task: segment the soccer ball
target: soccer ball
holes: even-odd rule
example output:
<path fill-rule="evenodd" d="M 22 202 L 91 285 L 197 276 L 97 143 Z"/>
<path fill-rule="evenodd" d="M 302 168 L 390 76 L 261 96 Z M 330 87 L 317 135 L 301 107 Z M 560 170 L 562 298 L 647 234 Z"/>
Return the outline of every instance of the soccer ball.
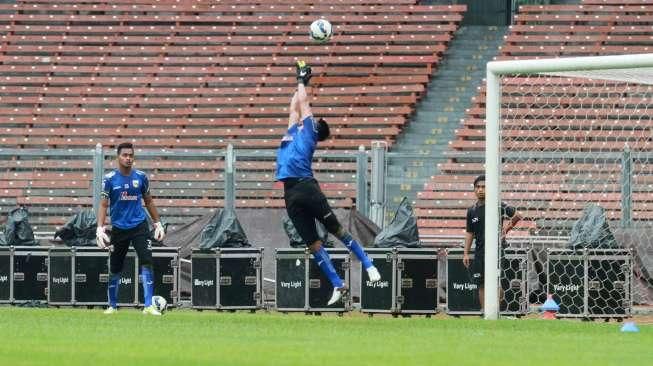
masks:
<path fill-rule="evenodd" d="M 332 33 L 332 25 L 328 20 L 324 19 L 317 19 L 311 23 L 310 28 L 309 35 L 312 40 L 319 43 L 324 43 L 330 40 Z"/>
<path fill-rule="evenodd" d="M 152 297 L 152 303 L 159 312 L 163 313 L 167 308 L 167 302 L 165 298 L 157 295 Z"/>

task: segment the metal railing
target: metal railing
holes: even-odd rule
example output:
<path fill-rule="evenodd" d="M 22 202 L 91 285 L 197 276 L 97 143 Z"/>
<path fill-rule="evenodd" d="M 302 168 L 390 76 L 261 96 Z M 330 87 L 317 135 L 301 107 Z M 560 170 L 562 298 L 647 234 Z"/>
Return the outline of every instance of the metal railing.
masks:
<path fill-rule="evenodd" d="M 192 206 L 193 201 L 216 207 L 253 207 L 261 200 L 269 199 L 272 205 L 282 205 L 281 191 L 274 183 L 276 151 L 270 150 L 237 150 L 230 147 L 223 150 L 136 150 L 136 167 L 140 167 L 151 176 L 153 195 L 166 207 L 166 200 L 184 200 L 184 204 Z M 21 205 L 35 205 L 39 207 L 33 214 L 46 216 L 54 212 L 73 212 L 70 208 L 76 206 L 97 208 L 103 175 L 114 166 L 115 154 L 98 145 L 92 149 L 0 149 L 0 163 L 5 167 L 2 180 L 6 181 L 4 194 L 0 199 L 0 210 Z M 391 209 L 386 192 L 389 162 L 404 155 L 388 152 L 385 143 L 377 143 L 368 151 L 363 147 L 353 152 L 317 151 L 314 158 L 315 174 L 334 204 L 341 207 L 354 207 L 383 228 L 385 213 Z M 621 226 L 632 227 L 633 220 L 633 192 L 646 191 L 642 184 L 633 180 L 633 176 L 649 174 L 641 171 L 643 165 L 653 161 L 653 152 L 634 152 L 627 149 L 622 152 L 614 152 L 588 157 L 586 153 L 506 152 L 504 158 L 512 162 L 545 159 L 581 161 L 586 158 L 596 162 L 617 163 L 621 168 Z M 483 162 L 484 152 L 447 152 L 444 158 L 459 162 L 475 161 Z"/>
<path fill-rule="evenodd" d="M 238 150 L 229 145 L 226 149 L 210 150 L 136 150 L 134 167 L 145 171 L 150 179 L 150 189 L 159 207 L 171 216 L 180 215 L 195 216 L 203 213 L 201 208 L 237 207 L 283 207 L 283 195 L 279 183 L 275 184 L 276 150 Z M 98 209 L 103 175 L 116 167 L 115 152 L 105 149 L 99 144 L 93 148 L 85 149 L 0 149 L 0 163 L 5 169 L 0 180 L 4 180 L 6 189 L 0 199 L 0 212 L 7 212 L 17 206 L 27 206 L 36 226 L 35 230 L 41 232 L 61 224 L 80 207 Z M 315 175 L 333 206 L 347 208 L 355 207 L 366 216 L 370 211 L 370 152 L 361 147 L 356 152 L 343 152 L 319 151 L 315 153 L 313 167 Z"/>

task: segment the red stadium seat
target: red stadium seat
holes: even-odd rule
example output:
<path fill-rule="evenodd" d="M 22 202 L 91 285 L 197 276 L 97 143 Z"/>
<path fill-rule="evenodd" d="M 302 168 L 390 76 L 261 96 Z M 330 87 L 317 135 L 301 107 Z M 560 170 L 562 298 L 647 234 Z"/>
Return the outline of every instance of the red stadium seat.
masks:
<path fill-rule="evenodd" d="M 0 28 L 3 32 L 0 56 L 0 113 L 7 118 L 0 119 L 0 148 L 38 149 L 65 148 L 91 148 L 98 143 L 111 147 L 127 139 L 143 149 L 220 149 L 231 143 L 241 149 L 275 149 L 287 125 L 288 107 L 295 85 L 294 62 L 305 56 L 315 72 L 310 91 L 314 113 L 329 120 L 333 137 L 322 144 L 326 149 L 353 150 L 374 140 L 385 140 L 391 145 L 424 93 L 424 88 L 462 19 L 465 5 L 416 5 L 414 0 L 338 0 L 328 4 L 317 4 L 313 1 L 261 0 L 255 2 L 171 0 L 63 1 L 21 0 L 14 4 L 0 4 Z M 35 214 L 34 222 L 45 226 L 62 224 L 73 206 L 89 207 L 91 168 L 88 159 L 68 161 L 64 166 L 57 166 L 57 160 L 44 160 L 36 165 L 17 159 L 5 166 L 0 184 L 2 205 L 29 204 Z M 169 158 L 139 160 L 139 166 L 151 173 L 152 187 L 162 199 L 156 203 L 167 216 L 195 216 L 223 206 L 224 191 L 215 186 L 224 163 L 212 159 L 193 161 Z M 236 207 L 283 207 L 281 192 L 272 187 L 274 167 L 270 160 L 256 164 L 238 161 L 240 191 Z M 333 207 L 353 207 L 356 189 L 348 184 L 357 167 L 352 163 L 324 163 L 314 166 Z M 332 42 L 324 46 L 310 42 L 305 30 L 316 15 L 327 13 L 335 28 Z M 15 172 L 11 164 L 20 161 L 24 165 Z"/>

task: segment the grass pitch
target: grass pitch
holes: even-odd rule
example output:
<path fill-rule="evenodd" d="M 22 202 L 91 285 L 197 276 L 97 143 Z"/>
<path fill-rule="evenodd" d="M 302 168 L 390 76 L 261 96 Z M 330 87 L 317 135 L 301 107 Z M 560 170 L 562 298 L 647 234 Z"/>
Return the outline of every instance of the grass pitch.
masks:
<path fill-rule="evenodd" d="M 143 315 L 135 310 L 124 309 L 111 316 L 104 316 L 100 310 L 60 309 L 31 309 L 0 307 L 0 366 L 32 365 L 157 365 L 329 365 L 475 365 L 653 365 L 653 326 L 640 324 L 640 333 L 620 333 L 620 323 L 584 322 L 563 320 L 549 321 L 534 319 L 487 321 L 476 318 L 421 317 L 395 318 L 384 316 L 367 317 L 355 314 L 342 317 L 327 315 L 319 317 L 301 314 L 257 313 L 218 313 L 211 311 L 172 311 L 159 318 Z"/>

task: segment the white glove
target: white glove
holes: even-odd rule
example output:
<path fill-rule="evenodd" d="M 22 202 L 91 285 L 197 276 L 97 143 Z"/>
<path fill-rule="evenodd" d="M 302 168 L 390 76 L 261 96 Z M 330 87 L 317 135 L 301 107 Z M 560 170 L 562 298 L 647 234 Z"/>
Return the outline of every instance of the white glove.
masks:
<path fill-rule="evenodd" d="M 155 230 L 154 235 L 154 239 L 157 241 L 162 241 L 165 235 L 165 231 L 163 225 L 162 226 L 161 222 L 155 222 L 154 224 Z"/>
<path fill-rule="evenodd" d="M 110 242 L 110 240 L 108 236 L 105 232 L 105 227 L 103 226 L 98 226 L 96 232 L 96 242 L 98 247 L 104 249 L 105 249 Z"/>

